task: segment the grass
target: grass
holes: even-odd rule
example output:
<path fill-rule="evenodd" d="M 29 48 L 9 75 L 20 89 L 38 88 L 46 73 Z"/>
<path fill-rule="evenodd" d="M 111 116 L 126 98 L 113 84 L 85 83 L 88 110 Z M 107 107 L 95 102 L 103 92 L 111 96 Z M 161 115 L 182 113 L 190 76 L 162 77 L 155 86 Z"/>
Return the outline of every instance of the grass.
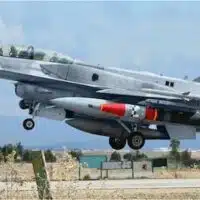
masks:
<path fill-rule="evenodd" d="M 199 179 L 200 177 L 200 169 L 191 169 L 187 168 L 189 169 L 173 169 L 158 171 L 159 172 L 155 171 L 153 177 L 153 178 L 157 178 L 157 179 L 161 178 L 168 179 L 174 178 L 178 179 L 176 178 L 183 179 L 188 179 L 192 178 L 192 179 L 194 178 Z"/>
<path fill-rule="evenodd" d="M 56 190 L 53 191 L 53 195 L 54 199 L 69 199 L 73 200 L 78 199 L 92 199 L 96 200 L 109 199 L 116 199 L 114 200 L 121 199 L 138 199 L 142 200 L 143 199 L 147 200 L 149 199 L 156 200 L 160 199 L 165 200 L 172 199 L 183 200 L 187 199 L 194 200 L 200 199 L 200 189 L 187 188 L 183 189 L 126 189 L 108 190 L 104 189 L 98 190 L 97 189 L 91 190 L 88 186 L 88 189 L 80 190 L 76 190 L 75 184 L 73 187 L 69 188 L 64 188 Z M 9 190 L 7 191 L 1 191 L 0 194 L 0 199 L 21 199 L 19 200 L 32 199 L 30 200 L 36 199 L 38 200 L 37 195 L 37 191 L 35 190 L 26 191 L 18 190 Z"/>

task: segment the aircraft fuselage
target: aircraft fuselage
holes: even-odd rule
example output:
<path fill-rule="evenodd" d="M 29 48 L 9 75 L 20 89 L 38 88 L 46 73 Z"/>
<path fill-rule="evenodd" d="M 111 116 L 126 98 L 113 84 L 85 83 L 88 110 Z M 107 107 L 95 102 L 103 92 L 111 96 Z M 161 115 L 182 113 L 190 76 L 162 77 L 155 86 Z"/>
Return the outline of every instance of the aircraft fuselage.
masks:
<path fill-rule="evenodd" d="M 29 109 L 29 114 L 36 116 L 63 121 L 72 126 L 79 129 L 90 133 L 102 135 L 111 137 L 109 141 L 112 147 L 116 149 L 120 149 L 124 147 L 127 138 L 129 146 L 134 149 L 140 149 L 144 144 L 144 139 L 169 139 L 175 136 L 180 139 L 192 139 L 196 137 L 196 128 L 200 128 L 200 115 L 198 111 L 200 108 L 200 83 L 191 81 L 173 78 L 146 72 L 142 72 L 88 65 L 83 63 L 73 62 L 60 63 L 41 60 L 28 59 L 13 57 L 0 56 L 0 78 L 15 81 L 15 91 L 16 95 L 23 99 L 19 106 L 23 109 Z M 24 126 L 27 130 L 31 130 L 34 126 L 33 120 L 28 119 L 24 121 Z M 148 127 L 151 123 L 157 126 L 157 130 L 152 130 Z M 181 134 L 176 133 L 181 130 Z"/>

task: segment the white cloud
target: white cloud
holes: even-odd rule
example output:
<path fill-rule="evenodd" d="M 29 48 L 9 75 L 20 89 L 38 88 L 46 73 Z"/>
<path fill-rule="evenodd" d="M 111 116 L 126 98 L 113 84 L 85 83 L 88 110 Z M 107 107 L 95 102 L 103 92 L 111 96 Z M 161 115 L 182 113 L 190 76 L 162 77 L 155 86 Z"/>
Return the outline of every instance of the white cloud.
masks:
<path fill-rule="evenodd" d="M 11 26 L 13 25 L 8 25 L 4 22 L 2 18 L 0 16 L 0 44 L 9 44 L 11 43 L 16 44 L 20 44 L 24 42 L 24 33 L 22 25 L 17 25 Z"/>

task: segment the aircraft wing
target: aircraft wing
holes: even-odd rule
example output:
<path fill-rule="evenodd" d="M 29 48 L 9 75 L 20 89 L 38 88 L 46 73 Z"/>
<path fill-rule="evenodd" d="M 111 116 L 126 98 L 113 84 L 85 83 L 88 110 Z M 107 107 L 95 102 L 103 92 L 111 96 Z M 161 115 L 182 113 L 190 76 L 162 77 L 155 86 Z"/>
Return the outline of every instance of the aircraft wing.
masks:
<path fill-rule="evenodd" d="M 37 84 L 37 85 L 49 87 L 57 89 L 71 89 L 78 88 L 87 90 L 88 89 L 91 91 L 97 91 L 95 90 L 106 89 L 103 87 L 97 86 L 95 85 L 85 84 L 69 81 L 61 79 L 55 78 L 48 76 L 40 76 L 32 74 L 24 73 L 20 73 L 19 71 L 9 70 L 4 70 L 0 69 L 0 78 L 2 79 L 6 79 L 8 80 L 22 82 L 32 84 Z"/>
<path fill-rule="evenodd" d="M 195 100 L 200 101 L 200 95 L 193 94 L 188 91 L 189 92 L 183 92 L 183 93 L 176 91 L 177 92 L 171 91 L 166 91 L 155 89 L 145 88 L 141 88 L 143 89 L 131 91 L 124 89 L 105 89 L 97 91 L 97 93 L 101 94 L 108 95 L 112 96 L 113 98 L 122 97 L 139 97 L 144 100 L 145 99 L 155 99 L 162 100 L 179 101 L 183 101 L 185 102 Z"/>
<path fill-rule="evenodd" d="M 186 94 L 182 93 L 178 94 L 172 93 L 168 91 L 167 92 L 159 90 L 155 90 L 146 88 L 139 90 L 130 91 L 130 90 L 114 88 L 108 88 L 97 85 L 90 84 L 86 84 L 70 81 L 52 77 L 42 74 L 42 75 L 23 73 L 18 72 L 20 71 L 10 70 L 6 70 L 0 69 L 0 78 L 5 79 L 32 84 L 37 84 L 37 85 L 45 87 L 49 87 L 61 90 L 62 89 L 72 89 L 70 90 L 79 89 L 85 91 L 96 93 L 98 97 L 99 96 L 106 99 L 113 99 L 117 101 L 117 100 L 124 101 L 126 97 L 130 102 L 135 101 L 136 97 L 138 102 L 139 101 L 140 101 L 148 99 L 154 99 L 163 100 L 178 101 L 182 100 L 195 98 L 200 100 L 200 96 L 193 96 L 189 95 L 189 93 Z"/>
<path fill-rule="evenodd" d="M 127 98 L 133 97 L 131 98 L 137 97 L 144 100 L 145 99 L 150 99 L 148 98 L 154 99 L 174 100 L 181 100 L 181 98 L 174 96 L 170 96 L 166 94 L 152 93 L 147 92 L 142 90 L 128 91 L 130 90 L 120 89 L 102 89 L 104 90 L 100 90 L 96 92 L 100 94 L 108 95 L 114 98 L 118 98 L 125 97 L 123 98 L 129 97 Z"/>

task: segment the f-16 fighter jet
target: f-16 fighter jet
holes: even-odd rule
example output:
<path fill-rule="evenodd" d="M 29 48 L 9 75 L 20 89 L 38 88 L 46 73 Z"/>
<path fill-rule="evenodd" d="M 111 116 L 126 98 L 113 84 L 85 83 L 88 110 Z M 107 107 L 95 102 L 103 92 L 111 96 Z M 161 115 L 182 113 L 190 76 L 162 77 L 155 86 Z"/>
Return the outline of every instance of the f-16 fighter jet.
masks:
<path fill-rule="evenodd" d="M 90 133 L 109 137 L 109 143 L 112 148 L 118 150 L 123 149 L 127 143 L 130 148 L 137 150 L 144 146 L 146 140 L 168 140 L 172 138 L 183 139 L 195 139 L 200 126 L 200 84 L 198 78 L 192 81 L 173 78 L 142 71 L 130 71 L 123 69 L 112 68 L 90 65 L 55 52 L 36 49 L 32 46 L 27 47 L 10 46 L 8 45 L 0 47 L 0 78 L 14 81 L 16 95 L 21 98 L 19 105 L 21 109 L 27 110 L 31 117 L 23 121 L 23 127 L 27 130 L 32 130 L 35 125 L 35 117 L 44 117 L 49 119 L 62 121 L 75 128 Z"/>

